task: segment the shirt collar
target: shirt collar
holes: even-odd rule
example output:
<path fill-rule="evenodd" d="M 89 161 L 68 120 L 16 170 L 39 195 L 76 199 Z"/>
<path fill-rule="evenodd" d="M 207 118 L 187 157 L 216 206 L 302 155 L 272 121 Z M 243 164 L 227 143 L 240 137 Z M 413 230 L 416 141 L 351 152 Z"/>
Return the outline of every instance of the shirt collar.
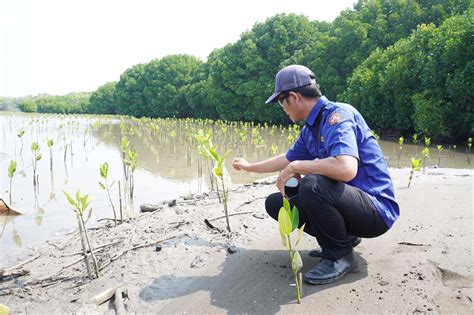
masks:
<path fill-rule="evenodd" d="M 315 122 L 315 120 L 318 115 L 320 111 L 324 106 L 326 104 L 329 102 L 327 98 L 325 96 L 321 96 L 316 104 L 311 111 L 306 120 L 306 125 L 309 125 L 307 126 L 312 127 Z"/>

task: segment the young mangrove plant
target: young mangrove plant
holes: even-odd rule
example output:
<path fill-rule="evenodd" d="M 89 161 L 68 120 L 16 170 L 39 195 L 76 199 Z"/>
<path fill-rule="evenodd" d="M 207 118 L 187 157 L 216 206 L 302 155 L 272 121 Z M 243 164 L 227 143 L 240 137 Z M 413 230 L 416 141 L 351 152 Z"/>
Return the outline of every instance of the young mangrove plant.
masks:
<path fill-rule="evenodd" d="M 136 169 L 137 163 L 137 153 L 135 149 L 131 148 L 127 153 L 128 158 L 126 162 L 126 163 L 128 167 L 129 181 L 129 185 L 130 199 L 133 199 L 134 187 L 134 173 Z"/>
<path fill-rule="evenodd" d="M 297 302 L 301 304 L 302 282 L 302 276 L 300 271 L 303 266 L 303 263 L 300 255 L 296 248 L 303 234 L 305 224 L 299 228 L 296 240 L 293 246 L 291 240 L 291 233 L 298 228 L 299 222 L 299 212 L 295 205 L 291 210 L 291 207 L 288 198 L 283 198 L 283 206 L 280 210 L 278 215 L 279 229 L 281 236 L 283 246 L 289 250 L 290 260 L 296 284 L 296 292 Z"/>
<path fill-rule="evenodd" d="M 430 159 L 430 151 L 428 147 L 425 147 L 422 151 L 422 164 L 423 172 L 424 172 L 426 165 L 426 159 Z"/>
<path fill-rule="evenodd" d="M 94 255 L 90 240 L 87 233 L 86 224 L 90 218 L 92 213 L 92 208 L 89 207 L 91 200 L 89 195 L 82 195 L 78 188 L 75 195 L 75 199 L 70 196 L 67 192 L 63 191 L 71 207 L 74 211 L 78 222 L 79 230 L 80 237 L 82 245 L 84 259 L 89 277 L 92 279 L 92 274 L 88 256 L 89 253 L 93 262 L 95 277 L 98 278 L 99 276 L 99 269 L 95 255 Z M 83 217 L 87 211 L 87 217 Z"/>
<path fill-rule="evenodd" d="M 438 154 L 438 167 L 440 167 L 441 154 L 441 150 L 442 152 L 444 148 L 443 149 L 443 145 L 437 145 L 436 148 L 437 146 Z"/>
<path fill-rule="evenodd" d="M 22 127 L 22 130 L 21 128 L 18 134 L 17 135 L 19 139 L 20 137 L 21 147 L 20 152 L 20 156 L 22 155 L 23 145 L 23 137 L 25 133 L 25 131 Z"/>
<path fill-rule="evenodd" d="M 17 163 L 15 160 L 11 160 L 8 170 L 9 184 L 9 201 L 11 205 L 12 203 L 12 181 L 16 171 Z"/>
<path fill-rule="evenodd" d="M 110 188 L 112 188 L 115 182 L 114 180 L 110 185 L 109 185 L 107 181 L 108 177 L 108 171 L 109 167 L 107 162 L 106 162 L 102 164 L 101 164 L 99 169 L 101 178 L 103 179 L 103 182 L 99 180 L 99 185 L 102 189 L 106 190 L 108 195 L 109 201 L 113 211 L 114 221 L 116 227 L 117 225 L 117 217 L 115 208 L 111 198 L 110 192 Z"/>
<path fill-rule="evenodd" d="M 53 157 L 52 148 L 54 144 L 53 139 L 47 139 L 47 145 L 49 149 L 50 155 L 50 171 L 54 170 L 53 169 Z"/>
<path fill-rule="evenodd" d="M 415 171 L 420 171 L 420 169 L 421 159 L 417 159 L 413 157 L 411 159 L 411 168 L 409 176 L 408 189 L 410 186 L 413 175 Z"/>
<path fill-rule="evenodd" d="M 418 134 L 416 133 L 414 134 L 413 134 L 412 138 L 413 142 L 417 147 L 417 156 L 419 153 L 419 148 L 420 140 L 418 138 Z"/>
<path fill-rule="evenodd" d="M 400 167 L 400 161 L 403 150 L 404 144 L 404 140 L 405 140 L 403 136 L 402 135 L 399 139 L 399 150 L 397 166 Z"/>
<path fill-rule="evenodd" d="M 37 163 L 40 159 L 41 161 L 42 156 L 40 152 L 40 148 L 37 142 L 33 142 L 31 146 L 31 150 L 33 154 L 32 164 L 33 166 L 33 184 L 36 188 L 37 182 L 38 184 L 37 177 L 37 173 L 36 175 L 37 167 Z"/>
<path fill-rule="evenodd" d="M 214 163 L 213 171 L 216 177 L 220 179 L 222 188 L 224 213 L 226 218 L 227 228 L 228 232 L 231 232 L 230 222 L 229 220 L 227 203 L 228 199 L 228 193 L 225 184 L 224 164 L 225 158 L 229 155 L 231 151 L 227 151 L 224 155 L 220 156 L 216 151 L 216 146 L 212 142 L 212 129 L 210 129 L 206 135 L 201 129 L 195 135 L 195 137 L 198 142 L 198 148 L 199 154 L 210 159 Z"/>

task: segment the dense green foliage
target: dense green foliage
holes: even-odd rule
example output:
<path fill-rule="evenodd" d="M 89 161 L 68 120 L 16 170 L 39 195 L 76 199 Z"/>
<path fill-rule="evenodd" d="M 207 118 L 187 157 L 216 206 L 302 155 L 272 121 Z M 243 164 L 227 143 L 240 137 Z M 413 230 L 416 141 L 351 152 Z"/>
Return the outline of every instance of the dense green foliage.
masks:
<path fill-rule="evenodd" d="M 23 98 L 19 104 L 19 108 L 24 112 L 55 113 L 61 113 L 65 114 L 78 113 L 89 113 L 90 99 L 91 93 L 83 92 L 78 93 L 72 93 L 62 96 L 58 96 L 42 94 L 35 97 L 29 97 Z"/>
<path fill-rule="evenodd" d="M 330 99 L 350 103 L 359 108 L 371 126 L 382 132 L 391 131 L 398 133 L 422 132 L 438 138 L 461 138 L 473 133 L 472 92 L 472 11 L 469 0 L 360 0 L 352 9 L 345 10 L 331 23 L 311 21 L 306 17 L 293 14 L 278 14 L 244 32 L 236 42 L 214 50 L 205 62 L 188 55 L 173 55 L 134 66 L 124 72 L 119 81 L 106 84 L 90 95 L 90 106 L 85 102 L 64 103 L 64 97 L 38 97 L 22 102 L 21 110 L 103 113 L 158 117 L 192 117 L 279 123 L 290 122 L 278 106 L 266 106 L 263 101 L 273 92 L 274 75 L 283 66 L 294 63 L 304 64 L 314 71 L 323 92 Z"/>
<path fill-rule="evenodd" d="M 473 98 L 474 63 L 471 39 L 473 32 L 472 18 L 467 15 L 450 17 L 438 29 L 433 25 L 422 25 L 409 37 L 400 41 L 384 50 L 378 49 L 354 71 L 348 82 L 348 87 L 343 98 L 355 103 L 370 124 L 374 128 L 408 131 L 415 130 L 437 137 L 454 137 L 474 133 L 474 109 L 472 105 Z"/>

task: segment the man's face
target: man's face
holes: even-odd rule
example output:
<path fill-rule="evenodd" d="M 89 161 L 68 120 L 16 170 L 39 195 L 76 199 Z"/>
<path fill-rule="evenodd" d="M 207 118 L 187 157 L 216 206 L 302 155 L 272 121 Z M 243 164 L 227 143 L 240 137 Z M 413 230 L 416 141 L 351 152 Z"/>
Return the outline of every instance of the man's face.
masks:
<path fill-rule="evenodd" d="M 304 119 L 299 117 L 299 113 L 297 109 L 297 105 L 296 103 L 297 99 L 296 97 L 296 93 L 292 92 L 288 92 L 290 93 L 283 93 L 277 98 L 278 102 L 282 108 L 292 121 L 295 123 L 302 119 Z"/>

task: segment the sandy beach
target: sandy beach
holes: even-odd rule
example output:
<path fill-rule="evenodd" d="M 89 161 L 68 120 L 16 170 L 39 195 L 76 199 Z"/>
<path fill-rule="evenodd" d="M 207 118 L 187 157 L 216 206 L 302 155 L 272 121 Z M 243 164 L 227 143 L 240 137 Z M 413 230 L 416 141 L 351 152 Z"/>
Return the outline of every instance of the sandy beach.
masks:
<path fill-rule="evenodd" d="M 94 247 L 106 245 L 95 252 L 101 269 L 100 278 L 91 280 L 87 277 L 85 266 L 80 256 L 81 242 L 75 233 L 59 241 L 49 242 L 20 256 L 17 263 L 28 262 L 13 271 L 27 273 L 18 277 L 0 277 L 0 303 L 9 307 L 13 314 L 40 313 L 115 313 L 114 297 L 98 306 L 91 300 L 95 295 L 118 285 L 129 294 L 124 300 L 126 311 L 132 313 L 189 314 L 284 314 L 356 314 L 407 313 L 472 314 L 474 294 L 473 189 L 474 179 L 472 170 L 431 168 L 415 174 L 410 188 L 407 188 L 409 169 L 389 169 L 395 184 L 397 200 L 401 208 L 401 216 L 392 229 L 382 236 L 374 239 L 364 239 L 355 250 L 359 266 L 339 282 L 320 286 L 304 284 L 302 303 L 297 305 L 288 253 L 281 243 L 277 223 L 266 214 L 264 207 L 265 196 L 276 191 L 275 176 L 247 185 L 233 186 L 229 193 L 229 213 L 240 213 L 229 218 L 233 233 L 228 236 L 224 218 L 212 219 L 223 215 L 223 208 L 214 192 L 178 198 L 175 206 L 164 205 L 157 211 L 144 213 L 116 227 L 111 223 L 89 231 Z M 308 256 L 307 251 L 318 246 L 315 239 L 305 234 L 298 246 L 304 263 L 303 273 L 315 266 L 319 260 Z M 217 228 L 212 229 L 203 223 L 206 218 Z"/>

